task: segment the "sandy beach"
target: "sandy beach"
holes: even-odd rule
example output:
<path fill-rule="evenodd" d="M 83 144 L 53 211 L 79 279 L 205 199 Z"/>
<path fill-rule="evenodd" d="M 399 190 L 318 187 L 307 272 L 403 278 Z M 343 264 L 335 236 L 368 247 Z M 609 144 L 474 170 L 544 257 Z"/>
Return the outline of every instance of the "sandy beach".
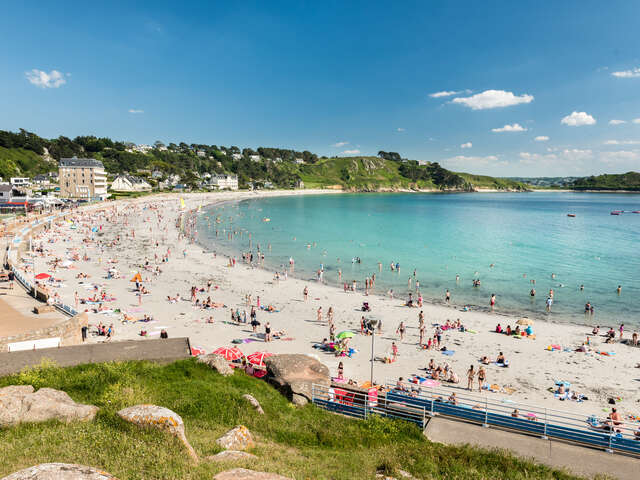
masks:
<path fill-rule="evenodd" d="M 496 324 L 516 326 L 517 318 L 489 312 L 462 311 L 460 307 L 425 304 L 420 308 L 405 307 L 405 299 L 364 294 L 362 289 L 351 293 L 310 279 L 285 278 L 275 281 L 273 272 L 246 265 L 239 256 L 234 267 L 229 267 L 229 258 L 207 251 L 178 232 L 177 221 L 182 213 L 180 195 L 159 195 L 92 206 L 78 211 L 72 222 L 59 222 L 56 227 L 33 239 L 40 252 L 36 258 L 36 273 L 47 272 L 59 281 L 46 283 L 65 303 L 74 306 L 78 295 L 78 311 L 89 311 L 90 325 L 114 325 L 114 340 L 157 338 L 164 329 L 170 337 L 189 336 L 192 345 L 208 353 L 237 339 L 242 352 L 303 353 L 315 355 L 336 375 L 339 361 L 344 362 L 344 376 L 360 382 L 370 379 L 371 336 L 360 334 L 361 305 L 367 300 L 372 308 L 371 314 L 382 321 L 382 333 L 375 336 L 375 357 L 392 357 L 392 341 L 399 347 L 395 363 L 373 362 L 377 384 L 421 373 L 432 358 L 438 365 L 448 364 L 461 380 L 455 387 L 465 388 L 468 366 L 481 367 L 480 358 L 487 355 L 493 362 L 501 351 L 509 362 L 508 369 L 493 363 L 486 365 L 486 384 L 500 387 L 498 392 L 481 391 L 496 401 L 503 399 L 584 414 L 607 415 L 612 397 L 624 415 L 639 415 L 640 350 L 620 343 L 604 344 L 604 335 L 591 336 L 587 354 L 575 351 L 592 331 L 589 327 L 535 321 L 535 339 L 509 337 L 494 332 Z M 330 335 L 325 312 L 333 307 L 336 332 L 350 330 L 356 333 L 348 345 L 356 351 L 351 357 L 339 357 L 312 347 Z M 314 191 L 287 192 L 237 192 L 184 195 L 184 211 L 215 203 L 272 195 L 321 193 Z M 419 347 L 418 314 L 424 312 L 427 338 L 433 335 L 437 324 L 460 320 L 467 331 L 444 330 L 440 347 L 446 346 L 450 354 Z M 273 305 L 275 313 L 257 309 L 258 333 L 253 333 L 250 324 L 233 324 L 230 313 L 236 309 L 250 321 L 247 294 L 255 307 L 258 295 L 262 306 Z M 573 390 L 589 398 L 582 402 L 558 400 L 550 390 L 558 380 L 570 382 Z M 225 305 L 209 309 L 196 308 L 191 300 L 191 286 L 204 290 L 195 296 L 201 303 L 209 297 L 214 303 Z M 139 297 L 131 280 L 139 271 L 148 294 Z M 266 343 L 263 336 L 268 321 L 273 332 L 283 331 L 283 338 Z M 103 293 L 108 301 L 82 304 L 81 300 Z M 403 341 L 396 332 L 401 321 L 407 326 Z M 105 337 L 90 334 L 87 342 L 105 341 Z M 116 269 L 120 278 L 108 278 L 108 269 Z M 317 309 L 322 306 L 323 320 L 317 320 Z M 547 351 L 549 345 L 560 345 L 560 350 Z M 308 300 L 302 299 L 305 286 L 309 291 Z M 146 315 L 154 319 L 150 322 L 139 322 Z"/>

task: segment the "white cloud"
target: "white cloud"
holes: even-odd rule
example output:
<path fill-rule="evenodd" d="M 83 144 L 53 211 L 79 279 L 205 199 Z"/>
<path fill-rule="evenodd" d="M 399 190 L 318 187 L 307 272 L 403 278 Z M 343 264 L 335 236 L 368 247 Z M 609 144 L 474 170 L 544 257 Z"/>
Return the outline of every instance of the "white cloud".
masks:
<path fill-rule="evenodd" d="M 336 147 L 337 148 L 342 147 L 349 144 L 350 143 L 345 141 L 341 141 L 331 145 L 332 147 Z"/>
<path fill-rule="evenodd" d="M 522 132 L 528 130 L 517 123 L 513 123 L 515 124 L 507 124 L 502 127 L 498 128 L 493 128 L 491 131 L 495 133 L 508 132 Z"/>
<path fill-rule="evenodd" d="M 48 73 L 42 70 L 33 69 L 30 71 L 25 73 L 27 80 L 32 84 L 42 88 L 58 88 L 66 83 L 66 80 L 61 72 L 56 70 L 52 70 Z"/>
<path fill-rule="evenodd" d="M 144 113 L 144 110 L 138 109 L 129 109 L 128 112 L 132 114 L 140 114 Z"/>
<path fill-rule="evenodd" d="M 596 123 L 595 118 L 585 112 L 577 112 L 575 111 L 568 115 L 562 118 L 561 123 L 570 126 L 577 126 L 592 125 Z"/>
<path fill-rule="evenodd" d="M 524 94 L 520 96 L 515 95 L 511 92 L 500 90 L 486 90 L 486 91 L 467 97 L 461 97 L 453 99 L 452 103 L 461 104 L 475 110 L 487 109 L 511 106 L 526 103 L 532 102 L 534 98 L 532 95 Z"/>
<path fill-rule="evenodd" d="M 615 77 L 622 78 L 633 78 L 640 77 L 640 68 L 637 67 L 630 70 L 618 71 L 612 72 L 611 75 Z"/>
<path fill-rule="evenodd" d="M 610 126 L 611 125 L 618 125 L 627 123 L 625 120 L 613 119 L 608 122 Z"/>
<path fill-rule="evenodd" d="M 435 92 L 428 95 L 433 98 L 438 98 L 451 96 L 456 95 L 463 93 L 467 93 L 467 94 L 471 93 L 471 90 L 467 89 L 466 90 L 454 91 L 446 91 Z"/>
<path fill-rule="evenodd" d="M 361 153 L 359 149 L 354 149 L 350 150 L 346 150 L 342 152 L 342 154 L 351 155 L 359 154 Z"/>
<path fill-rule="evenodd" d="M 566 149 L 561 152 L 562 158 L 571 161 L 580 161 L 592 158 L 593 154 L 592 150 L 588 149 Z"/>
<path fill-rule="evenodd" d="M 471 148 L 472 146 L 472 142 L 467 142 L 460 145 L 460 148 L 465 149 Z"/>
<path fill-rule="evenodd" d="M 640 118 L 636 118 L 631 121 L 635 124 L 640 124 Z"/>
<path fill-rule="evenodd" d="M 604 145 L 636 145 L 640 144 L 640 141 L 634 140 L 626 140 L 622 141 L 614 140 L 608 140 L 604 142 Z"/>
<path fill-rule="evenodd" d="M 460 155 L 443 160 L 441 163 L 445 163 L 449 167 L 457 170 L 462 169 L 466 169 L 466 171 L 472 171 L 477 168 L 483 168 L 501 166 L 506 166 L 508 162 L 499 160 L 498 156 L 492 155 L 482 157 L 478 156 L 469 156 Z"/>
<path fill-rule="evenodd" d="M 540 142 L 544 142 L 549 140 L 549 137 L 547 136 L 536 136 L 534 139 L 535 141 Z"/>
<path fill-rule="evenodd" d="M 398 127 L 396 130 L 398 132 L 404 132 L 406 131 L 405 128 Z"/>
<path fill-rule="evenodd" d="M 600 156 L 603 162 L 608 163 L 614 163 L 635 162 L 640 160 L 640 152 L 636 151 L 615 151 L 611 152 L 602 152 Z"/>

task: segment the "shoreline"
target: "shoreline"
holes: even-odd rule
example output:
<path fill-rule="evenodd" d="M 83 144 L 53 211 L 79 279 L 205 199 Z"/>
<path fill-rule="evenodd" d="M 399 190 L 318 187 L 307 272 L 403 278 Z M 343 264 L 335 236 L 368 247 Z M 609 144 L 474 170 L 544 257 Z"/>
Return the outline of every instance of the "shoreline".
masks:
<path fill-rule="evenodd" d="M 390 364 L 375 362 L 375 379 L 380 383 L 415 374 L 433 358 L 438 364 L 448 363 L 465 384 L 465 372 L 470 364 L 478 366 L 480 356 L 494 357 L 502 350 L 511 362 L 510 369 L 487 365 L 488 383 L 515 390 L 508 398 L 552 408 L 569 408 L 547 391 L 558 380 L 570 381 L 576 390 L 591 398 L 588 402 L 570 403 L 571 407 L 586 414 L 601 412 L 610 397 L 622 397 L 621 408 L 637 415 L 638 390 L 628 378 L 636 374 L 634 356 L 638 351 L 620 343 L 604 346 L 601 337 L 591 337 L 592 350 L 606 349 L 616 355 L 612 357 L 574 352 L 574 348 L 585 340 L 590 329 L 577 325 L 535 321 L 536 340 L 514 338 L 492 333 L 496 323 L 515 325 L 517 317 L 478 311 L 465 312 L 438 304 L 424 304 L 428 337 L 433 334 L 434 326 L 459 317 L 468 332 L 445 331 L 442 343 L 456 353 L 447 357 L 438 351 L 418 349 L 417 308 L 402 307 L 402 301 L 356 292 L 345 293 L 334 286 L 293 278 L 275 282 L 270 272 L 240 263 L 228 269 L 226 259 L 178 237 L 174 222 L 179 214 L 179 194 L 121 200 L 80 210 L 74 214 L 78 228 L 72 231 L 67 223 L 40 237 L 47 257 L 67 258 L 74 252 L 87 254 L 89 261 L 75 260 L 75 270 L 60 269 L 51 273 L 66 286 L 57 290 L 67 303 L 73 304 L 75 290 L 82 297 L 90 294 L 89 287 L 96 284 L 117 300 L 103 304 L 109 308 L 119 307 L 131 317 L 139 318 L 144 313 L 154 317 L 154 323 L 122 322 L 122 314 L 89 313 L 91 325 L 115 323 L 116 339 L 145 339 L 138 334 L 144 329 L 148 331 L 147 337 L 156 338 L 164 327 L 171 336 L 189 336 L 193 346 L 201 347 L 208 352 L 242 338 L 240 347 L 245 354 L 265 350 L 275 353 L 304 353 L 314 355 L 327 365 L 335 376 L 338 361 L 345 362 L 345 376 L 363 381 L 369 377 L 371 338 L 357 333 L 350 344 L 358 352 L 352 357 L 334 357 L 311 347 L 329 335 L 327 321 L 317 322 L 316 309 L 322 305 L 325 314 L 330 305 L 334 308 L 337 330 L 359 331 L 360 307 L 363 301 L 370 301 L 374 315 L 383 321 L 383 334 L 375 336 L 375 357 L 389 355 L 392 341 L 399 346 L 399 360 Z M 205 202 L 210 204 L 279 195 L 311 194 L 316 191 L 195 194 L 183 195 L 187 213 Z M 272 304 L 279 311 L 272 314 L 258 309 L 258 319 L 262 324 L 255 335 L 247 325 L 230 323 L 231 309 L 250 312 L 244 301 L 245 294 L 260 295 L 262 305 Z M 205 286 L 208 280 L 218 287 L 197 296 L 202 301 L 208 296 L 227 307 L 204 310 L 195 307 L 188 301 L 190 285 Z M 151 294 L 139 300 L 133 292 L 130 278 L 138 268 Z M 265 322 L 271 322 L 274 330 L 285 330 L 288 341 L 263 342 Z M 163 271 L 157 276 L 141 268 L 145 258 Z M 407 336 L 401 341 L 394 332 L 400 320 L 407 326 Z M 120 279 L 106 279 L 106 270 L 115 266 L 124 276 Z M 167 248 L 172 249 L 168 263 L 154 262 L 154 254 L 164 254 Z M 305 285 L 311 290 L 310 301 L 302 301 L 302 291 Z M 178 294 L 187 301 L 167 302 L 166 298 Z M 562 345 L 562 351 L 547 351 L 546 347 L 552 344 Z M 74 278 L 79 271 L 92 275 L 88 280 Z M 89 337 L 90 342 L 104 341 L 104 337 Z M 103 226 L 99 233 L 91 233 L 92 227 Z M 97 308 L 81 304 L 80 310 Z M 496 399 L 503 394 L 486 393 Z M 111 245 L 119 234 L 121 241 Z M 215 323 L 205 322 L 212 315 Z M 106 221 L 111 215 L 114 223 Z"/>

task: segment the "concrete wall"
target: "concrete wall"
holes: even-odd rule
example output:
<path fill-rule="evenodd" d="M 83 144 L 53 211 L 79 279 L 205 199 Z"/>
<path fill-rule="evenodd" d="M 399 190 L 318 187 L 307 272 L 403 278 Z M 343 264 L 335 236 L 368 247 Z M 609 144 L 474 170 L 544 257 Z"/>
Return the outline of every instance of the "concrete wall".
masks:
<path fill-rule="evenodd" d="M 0 376 L 16 373 L 24 368 L 40 364 L 43 359 L 48 359 L 63 367 L 83 364 L 116 361 L 139 360 L 146 360 L 160 362 L 168 362 L 191 357 L 189 339 L 185 337 L 172 339 L 153 339 L 105 342 L 94 344 L 85 344 L 56 348 L 4 353 L 0 353 Z"/>
<path fill-rule="evenodd" d="M 592 448 L 577 446 L 554 440 L 548 440 L 494 428 L 485 428 L 479 425 L 454 420 L 441 417 L 435 417 L 430 420 L 423 433 L 430 441 L 452 445 L 470 445 L 481 448 L 507 450 L 517 456 L 558 469 L 563 469 L 581 476 L 593 477 L 599 474 L 623 480 L 635 480 L 640 478 L 640 458 L 618 454 L 613 454 Z"/>
<path fill-rule="evenodd" d="M 30 331 L 30 332 L 14 336 L 0 337 L 0 352 L 8 352 L 8 344 L 23 341 L 60 337 L 62 346 L 67 346 L 76 345 L 82 343 L 81 332 L 81 327 L 88 324 L 88 317 L 86 313 L 82 313 L 70 318 L 63 318 L 58 324 L 44 328 Z"/>

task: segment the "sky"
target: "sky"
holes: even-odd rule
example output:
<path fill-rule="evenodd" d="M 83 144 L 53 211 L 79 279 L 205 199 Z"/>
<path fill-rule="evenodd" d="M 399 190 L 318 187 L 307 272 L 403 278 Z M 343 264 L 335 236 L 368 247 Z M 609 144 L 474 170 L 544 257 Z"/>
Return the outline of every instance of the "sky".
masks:
<path fill-rule="evenodd" d="M 309 150 L 320 155 L 376 155 L 379 150 L 399 152 L 405 158 L 438 162 L 452 170 L 502 176 L 577 176 L 640 170 L 640 1 L 404 1 L 400 2 L 354 1 L 184 1 L 78 2 L 7 2 L 0 16 L 0 130 L 24 128 L 45 137 L 93 135 L 139 143 L 180 142 L 246 147 L 265 146 Z"/>

